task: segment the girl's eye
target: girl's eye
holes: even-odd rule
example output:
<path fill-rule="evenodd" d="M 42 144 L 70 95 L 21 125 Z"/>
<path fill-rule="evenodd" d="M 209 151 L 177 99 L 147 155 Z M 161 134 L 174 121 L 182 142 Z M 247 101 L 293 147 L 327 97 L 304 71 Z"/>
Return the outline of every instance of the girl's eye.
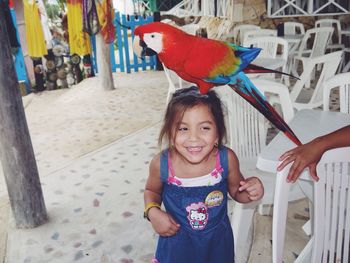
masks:
<path fill-rule="evenodd" d="M 186 127 L 179 127 L 179 131 L 187 131 L 189 129 Z"/>
<path fill-rule="evenodd" d="M 205 126 L 201 128 L 204 130 L 208 130 L 212 129 L 208 126 Z"/>

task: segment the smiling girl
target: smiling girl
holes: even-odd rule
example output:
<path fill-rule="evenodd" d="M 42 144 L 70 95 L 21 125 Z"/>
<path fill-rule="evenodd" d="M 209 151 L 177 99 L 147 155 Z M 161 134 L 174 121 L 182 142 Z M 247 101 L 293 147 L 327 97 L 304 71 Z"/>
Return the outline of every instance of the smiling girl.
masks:
<path fill-rule="evenodd" d="M 153 158 L 150 164 L 150 170 L 144 193 L 145 208 L 144 215 L 151 223 L 153 228 L 160 235 L 155 256 L 152 262 L 157 263 L 234 263 L 234 244 L 232 230 L 227 214 L 227 193 L 239 203 L 247 203 L 262 198 L 264 190 L 261 182 L 256 176 L 244 179 L 239 168 L 239 162 L 234 152 L 222 144 L 226 133 L 223 113 L 220 100 L 214 91 L 209 91 L 206 95 L 201 95 L 196 87 L 192 87 L 175 92 L 167 108 L 163 126 L 160 133 L 159 141 L 160 145 L 166 140 L 167 148 Z M 160 208 L 163 202 L 165 209 Z"/>

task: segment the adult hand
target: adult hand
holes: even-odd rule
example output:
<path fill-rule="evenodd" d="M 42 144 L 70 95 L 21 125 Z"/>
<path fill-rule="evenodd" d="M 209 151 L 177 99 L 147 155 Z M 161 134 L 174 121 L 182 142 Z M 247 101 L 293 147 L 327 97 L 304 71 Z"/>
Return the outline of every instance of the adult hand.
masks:
<path fill-rule="evenodd" d="M 287 182 L 295 182 L 306 167 L 308 167 L 311 177 L 316 181 L 320 180 L 317 175 L 316 168 L 317 164 L 323 155 L 324 151 L 318 144 L 317 139 L 306 144 L 297 147 L 293 149 L 286 152 L 280 156 L 279 160 L 282 161 L 277 168 L 277 171 L 281 171 L 287 164 L 293 162 L 288 174 L 287 178 Z"/>

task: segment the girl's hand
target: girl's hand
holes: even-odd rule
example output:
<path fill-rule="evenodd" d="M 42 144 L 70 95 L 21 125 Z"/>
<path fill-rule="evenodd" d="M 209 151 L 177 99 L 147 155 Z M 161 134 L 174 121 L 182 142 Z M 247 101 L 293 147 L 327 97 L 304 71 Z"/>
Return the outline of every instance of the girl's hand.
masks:
<path fill-rule="evenodd" d="M 153 228 L 159 235 L 168 237 L 171 236 L 175 235 L 180 228 L 180 225 L 173 219 L 171 215 L 166 212 L 161 210 L 157 208 L 153 208 L 149 210 L 148 216 L 151 222 Z"/>
<path fill-rule="evenodd" d="M 264 193 L 264 188 L 262 182 L 256 177 L 250 177 L 240 182 L 239 192 L 246 191 L 248 195 L 248 197 L 251 201 L 255 201 L 260 199 L 263 197 Z"/>

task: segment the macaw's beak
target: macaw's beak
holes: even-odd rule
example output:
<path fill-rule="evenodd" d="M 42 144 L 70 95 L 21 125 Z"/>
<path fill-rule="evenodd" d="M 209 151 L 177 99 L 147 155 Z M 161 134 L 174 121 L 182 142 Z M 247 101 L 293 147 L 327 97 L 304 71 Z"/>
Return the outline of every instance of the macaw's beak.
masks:
<path fill-rule="evenodd" d="M 145 56 L 152 56 L 157 54 L 156 52 L 149 48 L 148 47 L 146 43 L 137 36 L 134 37 L 133 45 L 133 49 L 135 54 L 142 59 L 144 59 Z"/>
<path fill-rule="evenodd" d="M 140 40 L 140 46 L 142 47 L 142 51 L 141 55 L 142 57 L 147 56 L 153 56 L 158 54 L 155 51 L 148 47 L 146 43 L 142 40 Z"/>

